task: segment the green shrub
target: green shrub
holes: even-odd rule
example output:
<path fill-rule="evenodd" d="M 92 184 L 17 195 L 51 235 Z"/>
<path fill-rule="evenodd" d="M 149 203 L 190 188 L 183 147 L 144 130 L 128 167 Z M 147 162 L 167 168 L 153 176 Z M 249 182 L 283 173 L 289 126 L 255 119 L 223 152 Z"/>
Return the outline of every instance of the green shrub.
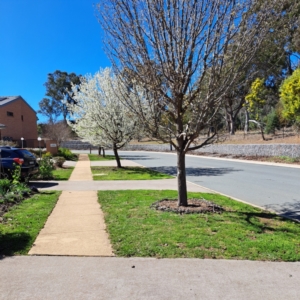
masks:
<path fill-rule="evenodd" d="M 16 184 L 20 182 L 21 180 L 21 166 L 19 165 L 14 164 L 14 168 L 11 172 L 12 184 Z"/>
<path fill-rule="evenodd" d="M 9 202 L 14 202 L 22 200 L 24 196 L 22 192 L 25 187 L 25 185 L 21 183 L 20 184 L 21 176 L 21 169 L 20 165 L 18 165 L 14 164 L 14 168 L 11 172 L 11 180 L 7 179 L 2 180 L 1 185 L 1 194 L 3 198 L 4 202 L 8 203 Z M 28 189 L 27 186 L 26 189 Z"/>
<path fill-rule="evenodd" d="M 9 190 L 11 186 L 11 182 L 10 180 L 5 178 L 6 179 L 1 179 L 0 182 L 0 192 L 1 196 L 4 196 Z"/>
<path fill-rule="evenodd" d="M 75 160 L 77 159 L 77 155 L 73 154 L 68 148 L 59 148 L 58 151 L 58 156 L 64 157 L 67 160 Z"/>
<path fill-rule="evenodd" d="M 39 162 L 39 177 L 43 179 L 52 179 L 53 177 L 54 164 L 52 160 L 49 156 L 44 156 Z"/>
<path fill-rule="evenodd" d="M 278 129 L 279 131 L 280 127 L 280 123 L 279 118 L 275 110 L 272 110 L 267 116 L 265 132 L 268 134 L 273 133 L 271 134 L 275 134 L 275 130 Z"/>
<path fill-rule="evenodd" d="M 47 152 L 41 155 L 43 156 L 41 157 L 46 158 L 52 158 L 52 154 L 49 152 Z"/>
<path fill-rule="evenodd" d="M 19 182 L 11 186 L 11 192 L 13 192 L 16 196 L 17 194 L 18 199 L 22 199 L 25 197 L 23 196 L 28 196 L 28 195 L 31 191 L 31 190 L 25 183 L 21 183 Z"/>
<path fill-rule="evenodd" d="M 18 202 L 22 200 L 27 196 L 29 195 L 31 191 L 29 187 L 24 183 L 21 183 L 17 181 L 13 182 L 12 182 L 8 179 L 3 179 L 1 180 L 0 181 L 0 190 L 1 202 L 8 203 Z"/>
<path fill-rule="evenodd" d="M 22 183 L 18 182 L 18 183 L 12 185 L 9 191 L 5 194 L 4 199 L 7 202 L 19 202 L 29 195 L 31 191 L 29 187 L 24 183 Z"/>

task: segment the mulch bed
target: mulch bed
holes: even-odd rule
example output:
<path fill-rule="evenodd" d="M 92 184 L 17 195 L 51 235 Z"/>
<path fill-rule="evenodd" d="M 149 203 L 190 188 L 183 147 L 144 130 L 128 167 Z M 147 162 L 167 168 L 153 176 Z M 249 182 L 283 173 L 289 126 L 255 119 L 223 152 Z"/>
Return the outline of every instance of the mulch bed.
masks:
<path fill-rule="evenodd" d="M 10 202 L 6 203 L 1 203 L 0 206 L 0 224 L 3 220 L 2 216 L 7 212 L 8 212 L 11 207 L 19 203 L 17 202 Z"/>
<path fill-rule="evenodd" d="M 210 201 L 208 201 L 204 199 L 199 199 L 191 198 L 193 199 L 188 199 L 188 206 L 178 206 L 177 203 L 177 199 L 163 199 L 152 204 L 150 207 L 154 209 L 166 212 L 172 212 L 182 214 L 191 214 L 196 213 L 200 214 L 205 213 L 221 213 L 225 210 L 222 207 Z"/>

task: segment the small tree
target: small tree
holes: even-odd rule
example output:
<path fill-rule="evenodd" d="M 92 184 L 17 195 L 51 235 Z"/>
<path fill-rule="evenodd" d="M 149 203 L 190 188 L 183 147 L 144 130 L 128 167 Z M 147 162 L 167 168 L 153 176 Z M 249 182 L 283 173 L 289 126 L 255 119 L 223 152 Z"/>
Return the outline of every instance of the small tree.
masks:
<path fill-rule="evenodd" d="M 112 148 L 114 152 L 118 167 L 122 167 L 118 154 L 118 150 L 125 146 L 134 136 L 137 130 L 136 123 L 136 119 L 129 110 L 120 102 L 120 97 L 124 94 L 125 86 L 114 76 L 109 68 L 100 71 L 93 76 L 88 76 L 84 77 L 78 89 L 74 88 L 74 95 L 77 105 L 68 105 L 75 122 L 69 123 L 73 130 L 85 141 L 87 141 L 96 146 Z"/>
<path fill-rule="evenodd" d="M 63 121 L 60 121 L 56 122 L 47 122 L 49 123 L 43 125 L 43 136 L 44 136 L 52 140 L 55 140 L 59 147 L 62 142 L 63 142 L 69 139 L 72 135 L 72 131 L 69 125 L 67 124 Z"/>
<path fill-rule="evenodd" d="M 251 86 L 249 93 L 245 98 L 245 105 L 247 109 L 251 114 L 251 118 L 253 118 L 248 121 L 255 123 L 260 129 L 263 140 L 265 140 L 264 133 L 264 127 L 262 119 L 262 109 L 266 102 L 265 98 L 266 92 L 263 79 L 258 78 L 256 79 L 255 79 Z"/>

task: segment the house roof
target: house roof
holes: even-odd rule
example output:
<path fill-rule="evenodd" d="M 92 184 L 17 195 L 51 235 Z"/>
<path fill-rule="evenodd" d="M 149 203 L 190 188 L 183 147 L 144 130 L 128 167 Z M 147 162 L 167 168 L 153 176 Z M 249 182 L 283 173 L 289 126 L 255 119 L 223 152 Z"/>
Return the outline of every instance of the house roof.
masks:
<path fill-rule="evenodd" d="M 32 109 L 35 114 L 36 114 L 36 112 L 24 99 L 20 96 L 0 96 L 0 107 L 3 106 L 4 106 L 13 102 L 21 99 L 22 100 Z"/>

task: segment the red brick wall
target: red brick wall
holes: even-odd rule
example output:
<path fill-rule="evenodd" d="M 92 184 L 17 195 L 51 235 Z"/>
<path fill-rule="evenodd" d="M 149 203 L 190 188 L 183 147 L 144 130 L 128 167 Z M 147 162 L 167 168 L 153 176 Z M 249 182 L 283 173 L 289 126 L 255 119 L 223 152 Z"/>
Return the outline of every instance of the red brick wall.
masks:
<path fill-rule="evenodd" d="M 13 102 L 0 107 L 0 123 L 5 125 L 7 127 L 1 130 L 1 139 L 5 136 L 12 137 L 13 140 L 19 141 L 22 136 L 25 139 L 37 139 L 38 136 L 37 131 L 37 121 L 36 114 L 21 98 Z M 14 116 L 7 116 L 7 111 L 12 112 Z M 23 120 L 21 119 L 23 115 Z"/>

